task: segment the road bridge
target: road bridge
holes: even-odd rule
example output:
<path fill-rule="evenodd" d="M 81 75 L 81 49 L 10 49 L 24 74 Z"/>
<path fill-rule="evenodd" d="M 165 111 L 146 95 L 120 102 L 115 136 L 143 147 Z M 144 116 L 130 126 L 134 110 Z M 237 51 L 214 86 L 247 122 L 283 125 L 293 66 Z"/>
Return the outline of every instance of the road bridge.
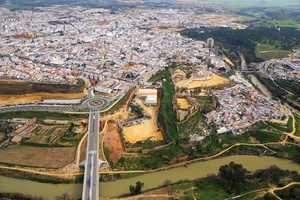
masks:
<path fill-rule="evenodd" d="M 99 110 L 96 108 L 92 108 L 90 109 L 89 120 L 88 134 L 87 145 L 87 151 L 85 164 L 83 188 L 82 197 L 83 200 L 98 200 L 99 198 L 99 169 L 100 165 L 99 156 L 99 119 L 100 115 L 99 114 Z"/>

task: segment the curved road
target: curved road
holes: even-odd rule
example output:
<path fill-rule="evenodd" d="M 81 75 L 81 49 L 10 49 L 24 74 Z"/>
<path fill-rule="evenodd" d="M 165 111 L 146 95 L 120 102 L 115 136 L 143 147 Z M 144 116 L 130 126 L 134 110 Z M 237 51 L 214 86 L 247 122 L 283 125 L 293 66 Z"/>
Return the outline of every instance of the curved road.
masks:
<path fill-rule="evenodd" d="M 96 100 L 100 100 L 104 103 L 100 105 L 92 108 L 100 109 L 105 107 L 108 106 L 111 101 L 111 100 L 105 97 L 95 96 L 92 95 L 92 90 L 89 90 L 88 92 L 89 98 L 88 98 L 83 101 L 82 101 L 81 105 L 74 105 L 70 106 L 60 105 L 30 105 L 14 106 L 4 107 L 0 107 L 0 113 L 10 112 L 27 111 L 76 111 L 86 109 L 90 108 L 89 107 L 89 103 Z"/>

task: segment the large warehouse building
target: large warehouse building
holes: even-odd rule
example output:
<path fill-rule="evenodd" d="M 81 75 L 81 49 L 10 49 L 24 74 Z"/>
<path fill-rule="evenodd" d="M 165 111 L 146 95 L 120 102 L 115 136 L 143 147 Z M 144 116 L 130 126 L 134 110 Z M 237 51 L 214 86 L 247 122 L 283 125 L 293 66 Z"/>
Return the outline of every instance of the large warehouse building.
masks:
<path fill-rule="evenodd" d="M 138 94 L 139 97 L 144 100 L 144 104 L 148 106 L 156 106 L 157 104 L 157 89 L 139 89 Z"/>

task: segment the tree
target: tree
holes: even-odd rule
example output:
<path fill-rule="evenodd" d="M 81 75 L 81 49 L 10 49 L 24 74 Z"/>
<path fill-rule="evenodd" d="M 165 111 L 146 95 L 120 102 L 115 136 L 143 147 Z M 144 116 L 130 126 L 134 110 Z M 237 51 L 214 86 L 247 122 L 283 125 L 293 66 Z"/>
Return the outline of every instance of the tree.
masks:
<path fill-rule="evenodd" d="M 167 188 L 169 193 L 170 193 L 171 189 L 171 187 L 172 181 L 167 179 L 164 181 L 164 186 L 165 184 Z"/>
<path fill-rule="evenodd" d="M 132 185 L 130 185 L 129 188 L 131 195 L 135 195 L 135 187 Z"/>
<path fill-rule="evenodd" d="M 141 193 L 142 188 L 144 185 L 145 184 L 139 181 L 137 181 L 136 184 L 136 186 L 131 185 L 129 186 L 129 190 L 131 194 L 132 195 L 136 195 Z"/>
<path fill-rule="evenodd" d="M 241 186 L 245 183 L 246 179 L 246 175 L 247 171 L 241 164 L 235 164 L 234 162 L 230 162 L 229 165 L 224 165 L 219 168 L 219 174 L 229 188 L 238 192 L 241 192 Z"/>
<path fill-rule="evenodd" d="M 135 194 L 140 194 L 141 192 L 141 190 L 144 185 L 145 184 L 139 181 L 137 182 L 136 183 Z"/>

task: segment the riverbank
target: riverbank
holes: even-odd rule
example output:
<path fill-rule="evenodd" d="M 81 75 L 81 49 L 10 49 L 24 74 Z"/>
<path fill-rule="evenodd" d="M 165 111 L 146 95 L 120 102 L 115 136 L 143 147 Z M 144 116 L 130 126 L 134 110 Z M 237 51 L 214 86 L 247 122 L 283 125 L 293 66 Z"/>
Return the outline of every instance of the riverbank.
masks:
<path fill-rule="evenodd" d="M 184 179 L 192 180 L 205 177 L 209 174 L 213 173 L 217 173 L 221 165 L 225 165 L 232 161 L 241 164 L 249 170 L 253 171 L 270 167 L 272 165 L 276 165 L 283 170 L 300 171 L 300 165 L 292 162 L 289 160 L 266 156 L 262 157 L 254 156 L 243 156 L 239 155 L 237 156 L 230 156 L 219 159 L 210 160 L 203 162 L 198 162 L 186 165 L 185 167 L 180 167 L 146 174 L 126 179 L 109 182 L 100 182 L 100 196 L 116 197 L 130 193 L 129 192 L 129 185 L 133 185 L 138 181 L 142 181 L 145 185 L 143 189 L 144 191 L 163 186 L 163 182 L 167 179 L 172 181 L 174 183 Z M 57 184 L 39 183 L 26 180 L 22 180 L 0 176 L 0 192 L 18 192 L 29 195 L 38 196 L 42 196 L 47 200 L 53 199 L 57 196 L 61 195 L 67 191 L 73 198 L 77 199 L 81 197 L 82 184 Z M 33 190 L 32 188 L 37 188 Z"/>

